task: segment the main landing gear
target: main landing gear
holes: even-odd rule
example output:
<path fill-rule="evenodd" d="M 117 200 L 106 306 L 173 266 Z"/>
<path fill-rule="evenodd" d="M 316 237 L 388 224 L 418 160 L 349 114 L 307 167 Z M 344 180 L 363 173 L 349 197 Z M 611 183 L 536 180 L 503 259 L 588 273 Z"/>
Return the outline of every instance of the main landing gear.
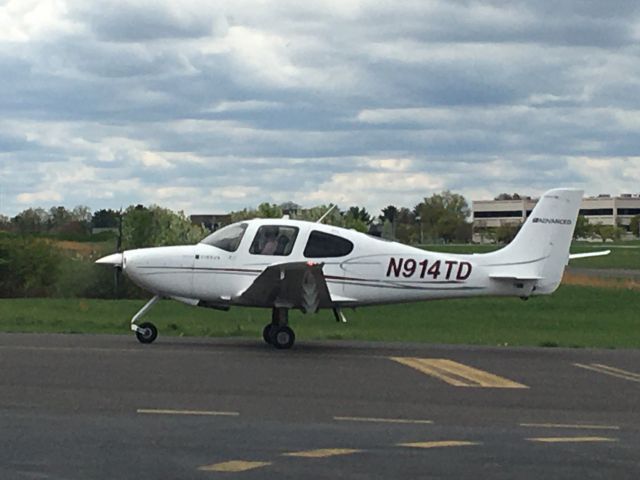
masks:
<path fill-rule="evenodd" d="M 145 322 L 139 325 L 136 322 L 148 312 L 161 298 L 158 294 L 146 303 L 136 314 L 131 321 L 131 330 L 135 332 L 138 341 L 144 344 L 149 344 L 155 341 L 159 332 L 153 323 Z"/>
<path fill-rule="evenodd" d="M 295 335 L 293 330 L 288 325 L 288 309 L 284 308 L 273 308 L 272 313 L 272 321 L 263 328 L 263 338 L 265 342 L 272 345 L 278 349 L 288 349 L 292 347 L 295 341 Z"/>

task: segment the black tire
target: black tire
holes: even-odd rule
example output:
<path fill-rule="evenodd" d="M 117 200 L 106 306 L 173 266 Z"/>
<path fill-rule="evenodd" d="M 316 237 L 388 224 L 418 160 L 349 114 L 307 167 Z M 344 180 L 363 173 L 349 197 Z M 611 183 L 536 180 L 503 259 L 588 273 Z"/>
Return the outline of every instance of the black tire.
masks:
<path fill-rule="evenodd" d="M 141 324 L 136 332 L 136 336 L 139 342 L 145 344 L 149 344 L 155 341 L 157 337 L 158 333 L 157 328 L 152 323 L 146 322 Z"/>
<path fill-rule="evenodd" d="M 279 327 L 272 328 L 270 338 L 270 343 L 278 349 L 288 349 L 292 347 L 295 341 L 295 335 L 292 329 L 287 326 L 281 326 Z"/>
<path fill-rule="evenodd" d="M 271 336 L 272 324 L 267 324 L 264 328 L 262 333 L 264 341 L 268 344 L 271 344 Z"/>

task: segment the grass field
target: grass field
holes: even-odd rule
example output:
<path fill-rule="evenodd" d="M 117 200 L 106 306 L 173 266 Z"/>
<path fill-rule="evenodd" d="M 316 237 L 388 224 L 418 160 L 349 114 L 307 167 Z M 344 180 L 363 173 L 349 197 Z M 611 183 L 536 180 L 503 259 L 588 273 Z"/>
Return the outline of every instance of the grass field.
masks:
<path fill-rule="evenodd" d="M 365 308 L 345 312 L 350 323 L 337 325 L 329 311 L 308 316 L 292 312 L 291 321 L 299 340 L 320 339 L 353 339 L 383 341 L 402 341 L 457 344 L 556 346 L 569 347 L 640 348 L 640 292 L 623 288 L 604 288 L 564 285 L 553 296 L 533 298 L 526 302 L 516 299 L 487 298 L 438 301 L 425 303 Z M 19 332 L 114 333 L 127 334 L 129 320 L 145 301 L 125 301 L 62 299 L 0 299 L 0 331 Z M 238 308 L 223 312 L 185 306 L 173 301 L 163 301 L 150 312 L 147 318 L 158 326 L 161 335 L 234 336 L 260 337 L 262 328 L 268 321 L 270 314 L 268 310 Z"/>

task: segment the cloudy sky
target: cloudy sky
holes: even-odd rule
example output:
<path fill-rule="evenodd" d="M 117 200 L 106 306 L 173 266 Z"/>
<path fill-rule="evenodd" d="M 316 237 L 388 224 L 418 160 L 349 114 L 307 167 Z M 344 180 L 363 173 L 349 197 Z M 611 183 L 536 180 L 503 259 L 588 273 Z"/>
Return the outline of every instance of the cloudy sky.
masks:
<path fill-rule="evenodd" d="M 462 193 L 470 200 L 489 198 L 503 191 L 535 195 L 553 186 L 583 187 L 588 194 L 640 192 L 640 3 L 634 0 L 512 1 L 419 0 L 328 0 L 309 2 L 294 0 L 129 0 L 0 0 L 0 214 L 13 215 L 27 207 L 60 205 L 120 208 L 135 203 L 154 203 L 192 213 L 222 212 L 264 202 L 294 201 L 306 206 L 331 202 L 364 205 L 374 212 L 387 204 L 413 206 L 424 197 L 447 188 Z"/>

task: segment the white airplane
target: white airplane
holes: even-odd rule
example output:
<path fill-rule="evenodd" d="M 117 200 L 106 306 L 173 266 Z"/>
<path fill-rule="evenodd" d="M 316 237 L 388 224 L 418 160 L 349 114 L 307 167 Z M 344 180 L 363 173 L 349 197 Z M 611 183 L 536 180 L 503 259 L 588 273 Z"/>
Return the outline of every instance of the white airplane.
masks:
<path fill-rule="evenodd" d="M 151 343 L 157 338 L 157 329 L 152 323 L 137 323 L 160 298 L 171 298 L 190 305 L 226 310 L 233 306 L 248 306 L 272 309 L 272 320 L 263 330 L 263 340 L 280 349 L 291 348 L 295 339 L 294 331 L 288 326 L 288 310 L 298 309 L 307 314 L 331 308 L 337 321 L 346 321 L 341 308 L 475 296 L 513 296 L 525 299 L 533 295 L 552 294 L 559 285 L 569 259 L 606 254 L 610 251 L 570 255 L 569 250 L 582 197 L 582 190 L 564 189 L 549 190 L 541 198 L 513 241 L 502 249 L 490 253 L 465 255 L 432 252 L 329 225 L 287 219 L 255 219 L 232 224 L 213 233 L 196 245 L 149 248 L 126 251 L 99 259 L 96 263 L 113 265 L 119 268 L 136 284 L 155 295 L 132 319 L 131 328 L 141 343 Z"/>

